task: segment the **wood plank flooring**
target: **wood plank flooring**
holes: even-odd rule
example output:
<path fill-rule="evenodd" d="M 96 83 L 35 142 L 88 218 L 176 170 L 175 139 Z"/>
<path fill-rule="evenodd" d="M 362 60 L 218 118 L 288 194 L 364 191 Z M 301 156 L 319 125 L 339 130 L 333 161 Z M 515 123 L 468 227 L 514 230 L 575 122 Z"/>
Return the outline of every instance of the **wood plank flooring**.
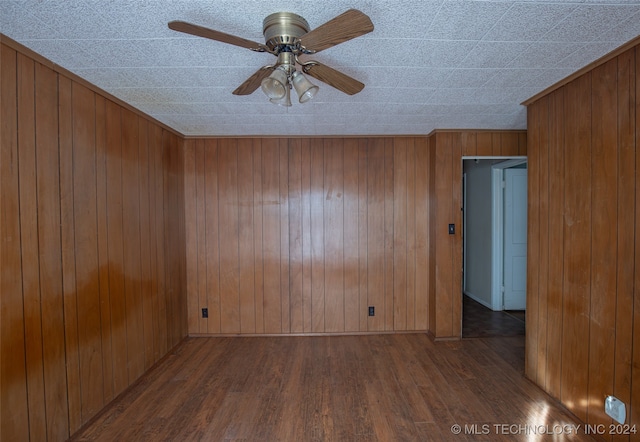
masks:
<path fill-rule="evenodd" d="M 524 340 L 522 336 L 466 340 L 434 343 L 425 334 L 385 334 L 352 336 L 254 337 L 189 338 L 72 439 L 78 441 L 341 441 L 593 440 L 584 434 L 584 424 L 578 435 L 563 434 L 538 436 L 532 432 L 559 432 L 580 424 L 551 398 L 524 377 Z M 461 434 L 452 434 L 451 427 L 461 425 Z"/>
<path fill-rule="evenodd" d="M 491 337 L 508 336 L 525 336 L 525 311 L 493 311 L 478 302 L 467 296 L 463 296 L 463 307 L 462 334 L 463 338 Z"/>

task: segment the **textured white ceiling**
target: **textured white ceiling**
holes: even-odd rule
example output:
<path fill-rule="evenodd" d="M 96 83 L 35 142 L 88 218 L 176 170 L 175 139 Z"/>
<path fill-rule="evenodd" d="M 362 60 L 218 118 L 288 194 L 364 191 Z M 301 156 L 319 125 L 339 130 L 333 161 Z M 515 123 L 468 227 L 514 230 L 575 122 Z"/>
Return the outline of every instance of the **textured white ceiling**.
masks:
<path fill-rule="evenodd" d="M 527 112 L 520 103 L 640 34 L 640 1 L 603 1 L 337 0 L 272 0 L 50 0 L 0 0 L 0 32 L 186 135 L 240 136 L 245 135 L 386 135 L 427 134 L 434 129 L 525 129 Z M 359 80 L 366 85 L 363 91 L 351 97 L 313 79 L 321 88 L 314 101 L 285 108 L 271 104 L 259 89 L 250 96 L 236 96 L 230 93 L 261 66 L 275 62 L 274 56 L 168 30 L 168 21 L 183 20 L 263 43 L 262 20 L 272 12 L 288 11 L 303 15 L 313 29 L 350 8 L 359 9 L 370 17 L 375 27 L 373 32 L 321 52 L 314 58 Z"/>

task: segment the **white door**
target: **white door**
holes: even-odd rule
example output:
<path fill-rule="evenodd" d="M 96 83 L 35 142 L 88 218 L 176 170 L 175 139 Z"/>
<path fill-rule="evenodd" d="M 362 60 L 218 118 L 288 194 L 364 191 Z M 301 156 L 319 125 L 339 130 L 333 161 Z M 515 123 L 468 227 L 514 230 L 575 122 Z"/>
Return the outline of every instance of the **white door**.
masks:
<path fill-rule="evenodd" d="M 524 310 L 526 306 L 526 265 L 527 243 L 527 169 L 505 169 L 505 192 L 504 243 L 504 310 Z"/>

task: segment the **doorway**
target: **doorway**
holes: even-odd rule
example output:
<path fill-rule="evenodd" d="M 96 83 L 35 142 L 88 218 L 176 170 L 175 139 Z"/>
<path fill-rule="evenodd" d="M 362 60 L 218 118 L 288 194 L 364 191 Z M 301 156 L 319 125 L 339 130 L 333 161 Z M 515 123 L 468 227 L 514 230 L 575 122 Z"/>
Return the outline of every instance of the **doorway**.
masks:
<path fill-rule="evenodd" d="M 524 334 L 524 312 L 526 305 L 526 216 L 527 170 L 526 157 L 463 157 L 463 208 L 463 304 L 463 318 L 462 337 L 509 336 Z"/>

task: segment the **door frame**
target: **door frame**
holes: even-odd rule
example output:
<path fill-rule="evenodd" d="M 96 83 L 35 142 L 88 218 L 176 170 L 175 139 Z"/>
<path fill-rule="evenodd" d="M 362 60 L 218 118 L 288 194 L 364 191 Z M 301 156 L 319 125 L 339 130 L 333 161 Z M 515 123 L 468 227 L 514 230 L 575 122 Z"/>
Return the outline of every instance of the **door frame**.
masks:
<path fill-rule="evenodd" d="M 492 310 L 499 311 L 504 310 L 504 287 L 503 283 L 504 275 L 504 198 L 503 184 L 504 180 L 504 170 L 510 168 L 527 163 L 527 157 L 512 157 L 504 161 L 493 165 L 492 166 L 492 257 L 491 298 Z"/>
<path fill-rule="evenodd" d="M 503 169 L 514 167 L 528 162 L 527 156 L 462 156 L 460 166 L 464 176 L 464 160 L 504 160 L 492 165 L 492 183 L 491 187 L 492 197 L 492 249 L 491 254 L 492 258 L 491 292 L 491 306 L 492 310 L 503 310 L 503 294 L 502 290 L 504 253 L 503 255 L 504 203 L 504 194 L 502 187 L 502 183 L 504 175 Z M 464 237 L 466 229 L 466 221 L 463 211 L 463 247 L 461 251 L 463 267 L 462 271 L 466 272 L 465 263 L 466 248 L 464 242 Z M 466 274 L 462 273 L 462 277 L 461 286 L 464 288 Z M 466 201 L 462 200 L 463 205 L 462 210 L 466 210 Z M 461 184 L 461 191 L 464 191 L 463 186 L 465 185 L 464 180 Z"/>

